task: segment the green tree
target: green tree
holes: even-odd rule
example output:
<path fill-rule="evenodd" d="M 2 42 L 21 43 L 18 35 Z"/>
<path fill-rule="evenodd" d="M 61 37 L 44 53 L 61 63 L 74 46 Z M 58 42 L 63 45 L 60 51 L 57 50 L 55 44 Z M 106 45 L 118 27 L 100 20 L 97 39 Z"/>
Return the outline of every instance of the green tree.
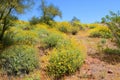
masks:
<path fill-rule="evenodd" d="M 41 4 L 40 9 L 41 7 L 42 15 L 40 21 L 44 23 L 49 24 L 51 22 L 49 21 L 54 21 L 54 19 L 57 15 L 58 16 L 61 18 L 62 16 L 62 14 L 58 7 L 54 6 L 53 4 L 47 5 L 45 1 L 43 0 L 41 0 Z"/>
<path fill-rule="evenodd" d="M 25 12 L 25 8 L 26 10 L 29 6 L 30 8 L 30 5 L 34 2 L 31 0 L 0 0 L 0 27 L 1 31 L 0 35 L 0 39 L 1 41 L 3 37 L 5 32 L 11 24 L 11 20 L 12 21 L 10 17 L 17 13 L 18 14 L 24 13 Z"/>
<path fill-rule="evenodd" d="M 119 46 L 120 46 L 120 12 L 118 11 L 117 13 L 113 13 L 115 12 L 110 11 L 110 15 L 105 15 L 107 16 L 103 17 L 101 23 L 104 23 L 108 25 L 113 34 L 117 41 Z"/>

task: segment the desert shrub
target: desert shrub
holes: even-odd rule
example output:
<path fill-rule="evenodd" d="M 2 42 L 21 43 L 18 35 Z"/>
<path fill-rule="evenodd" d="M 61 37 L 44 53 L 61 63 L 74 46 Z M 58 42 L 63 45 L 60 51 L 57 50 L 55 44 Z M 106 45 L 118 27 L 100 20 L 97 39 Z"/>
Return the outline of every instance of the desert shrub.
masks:
<path fill-rule="evenodd" d="M 52 52 L 51 57 L 50 56 L 48 67 L 47 65 L 48 74 L 53 76 L 57 78 L 61 77 L 62 76 L 67 74 L 71 74 L 75 72 L 82 64 L 84 60 L 83 56 L 80 50 L 76 48 L 71 48 L 67 49 L 61 48 L 63 49 L 57 49 L 56 51 L 56 49 Z"/>
<path fill-rule="evenodd" d="M 60 22 L 62 23 L 58 23 L 58 30 L 65 33 L 69 33 L 71 29 L 71 24 L 68 22 Z"/>
<path fill-rule="evenodd" d="M 27 30 L 31 30 L 32 28 L 32 26 L 28 23 L 30 22 L 19 21 L 21 20 L 14 22 L 14 25 L 12 25 L 18 28 L 18 29 Z"/>
<path fill-rule="evenodd" d="M 42 42 L 44 45 L 44 47 L 49 48 L 51 48 L 56 47 L 60 39 L 62 39 L 62 36 L 59 34 L 51 33 L 50 35 L 42 40 Z"/>
<path fill-rule="evenodd" d="M 31 71 L 38 67 L 38 57 L 36 51 L 33 47 L 25 45 L 14 45 L 12 46 L 7 48 L 2 52 L 0 56 L 1 58 L 0 57 L 1 61 L 3 70 L 7 72 L 8 74 L 13 75 L 19 75 L 23 73 L 27 74 Z"/>
<path fill-rule="evenodd" d="M 63 48 L 72 47 L 72 45 L 71 40 L 70 40 L 65 37 L 62 39 L 60 39 L 56 46 L 57 49 L 61 48 L 65 47 Z"/>
<path fill-rule="evenodd" d="M 50 32 L 47 28 L 46 26 L 42 26 L 40 25 L 36 27 L 33 29 L 34 32 L 38 34 L 39 38 L 43 38 L 47 37 L 50 33 Z"/>
<path fill-rule="evenodd" d="M 102 60 L 110 64 L 114 64 L 113 65 L 120 63 L 120 48 L 115 49 L 111 48 L 105 48 L 103 51 L 104 53 L 102 57 Z"/>
<path fill-rule="evenodd" d="M 39 31 L 37 33 L 39 37 L 40 38 L 44 38 L 48 36 L 50 34 L 48 30 L 44 29 L 42 29 L 38 30 L 40 29 L 36 30 Z"/>
<path fill-rule="evenodd" d="M 76 28 L 78 29 L 76 30 L 85 30 L 86 26 L 86 24 L 79 23 L 81 22 L 79 21 L 75 21 L 71 22 L 71 25 Z"/>
<path fill-rule="evenodd" d="M 110 55 L 114 54 L 112 55 L 119 54 L 120 56 L 120 50 L 119 49 L 115 49 L 107 48 L 103 50 L 105 51 L 104 52 L 107 54 L 112 54 Z"/>
<path fill-rule="evenodd" d="M 112 36 L 112 34 L 108 27 L 104 26 L 100 26 L 102 27 L 97 27 L 93 29 L 90 30 L 90 37 L 94 37 L 105 38 L 111 38 Z"/>
<path fill-rule="evenodd" d="M 61 22 L 63 23 L 58 23 L 57 27 L 58 25 L 57 29 L 58 28 L 59 31 L 66 33 L 70 33 L 74 35 L 79 31 L 81 26 L 76 25 L 78 26 L 73 25 L 68 22 Z"/>
<path fill-rule="evenodd" d="M 3 44 L 6 45 L 19 44 L 24 44 L 33 45 L 37 43 L 38 43 L 38 35 L 32 31 L 28 30 L 28 31 L 14 28 L 10 29 L 7 33 L 6 31 L 4 38 L 3 39 Z"/>
<path fill-rule="evenodd" d="M 68 31 L 66 27 L 64 26 L 62 26 L 58 29 L 62 32 L 63 32 L 67 33 Z"/>
<path fill-rule="evenodd" d="M 120 48 L 120 15 L 119 11 L 115 12 L 111 11 L 110 10 L 109 15 L 107 15 L 101 19 L 101 23 L 103 23 L 107 25 L 108 27 L 109 25 L 109 29 L 110 29 L 112 33 L 114 38 L 115 38 L 119 48 Z"/>
<path fill-rule="evenodd" d="M 120 27 L 119 29 L 120 24 L 119 23 L 115 23 L 111 22 L 113 23 L 108 23 L 106 24 L 110 27 L 109 28 L 111 31 L 113 35 L 113 37 L 114 37 L 119 48 L 120 48 Z"/>
<path fill-rule="evenodd" d="M 34 25 L 40 23 L 40 19 L 37 17 L 33 16 L 31 19 L 30 21 L 29 19 L 29 23 L 32 25 Z"/>

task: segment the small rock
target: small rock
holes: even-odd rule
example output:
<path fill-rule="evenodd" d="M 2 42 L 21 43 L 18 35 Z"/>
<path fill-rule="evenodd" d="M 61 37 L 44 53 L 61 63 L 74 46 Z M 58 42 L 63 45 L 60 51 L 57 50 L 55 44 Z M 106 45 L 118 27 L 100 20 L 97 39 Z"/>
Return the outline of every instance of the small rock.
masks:
<path fill-rule="evenodd" d="M 114 72 L 112 70 L 108 70 L 108 72 L 106 73 L 112 74 Z"/>

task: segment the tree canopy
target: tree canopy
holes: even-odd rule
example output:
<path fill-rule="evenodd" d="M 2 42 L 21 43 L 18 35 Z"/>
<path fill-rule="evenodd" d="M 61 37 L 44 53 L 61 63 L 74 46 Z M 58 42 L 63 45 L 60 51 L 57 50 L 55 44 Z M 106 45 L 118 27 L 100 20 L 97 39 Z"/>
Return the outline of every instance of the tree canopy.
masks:
<path fill-rule="evenodd" d="M 61 19 L 62 15 L 62 14 L 58 7 L 54 6 L 53 4 L 47 5 L 45 1 L 43 0 L 41 0 L 41 4 L 40 8 L 42 12 L 42 15 L 40 20 L 45 23 L 49 24 L 49 21 L 54 21 L 54 18 L 57 16 L 59 16 Z"/>
<path fill-rule="evenodd" d="M 25 9 L 27 9 L 33 4 L 33 0 L 0 0 L 0 29 L 1 29 L 0 33 L 1 31 L 0 35 L 0 39 L 1 41 L 4 35 L 4 33 L 10 25 L 8 24 L 11 24 L 10 19 L 11 21 L 10 17 L 14 16 L 14 14 L 17 14 L 15 13 L 20 14 L 25 12 Z"/>

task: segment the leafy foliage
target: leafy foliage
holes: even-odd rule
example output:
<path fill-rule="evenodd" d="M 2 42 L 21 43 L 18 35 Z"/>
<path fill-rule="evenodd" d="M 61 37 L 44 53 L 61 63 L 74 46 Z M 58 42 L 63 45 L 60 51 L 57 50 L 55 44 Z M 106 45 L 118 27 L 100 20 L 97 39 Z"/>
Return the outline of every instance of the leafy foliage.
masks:
<path fill-rule="evenodd" d="M 12 20 L 13 20 L 16 18 L 13 19 L 14 13 L 23 13 L 25 10 L 26 9 L 33 3 L 32 0 L 5 0 L 3 1 L 4 0 L 0 1 L 0 26 L 1 24 L 0 28 L 1 26 L 1 31 L 2 31 L 0 35 L 0 39 L 1 41 L 3 37 L 5 32 L 11 24 Z M 12 19 L 11 21 L 11 17 L 12 15 Z"/>
<path fill-rule="evenodd" d="M 41 0 L 41 5 L 42 17 L 41 16 L 40 21 L 49 25 L 51 25 L 51 23 L 50 22 L 55 20 L 53 19 L 57 16 L 62 17 L 62 14 L 60 10 L 58 9 L 60 8 L 58 8 L 52 4 L 48 5 L 46 4 L 44 0 Z"/>
<path fill-rule="evenodd" d="M 1 56 L 1 61 L 3 70 L 5 70 L 8 74 L 13 75 L 19 75 L 23 73 L 27 74 L 31 71 L 35 69 L 38 65 L 38 59 L 36 51 L 33 47 L 25 45 L 14 45 L 12 46 L 7 48 L 1 53 L 0 58 Z"/>

